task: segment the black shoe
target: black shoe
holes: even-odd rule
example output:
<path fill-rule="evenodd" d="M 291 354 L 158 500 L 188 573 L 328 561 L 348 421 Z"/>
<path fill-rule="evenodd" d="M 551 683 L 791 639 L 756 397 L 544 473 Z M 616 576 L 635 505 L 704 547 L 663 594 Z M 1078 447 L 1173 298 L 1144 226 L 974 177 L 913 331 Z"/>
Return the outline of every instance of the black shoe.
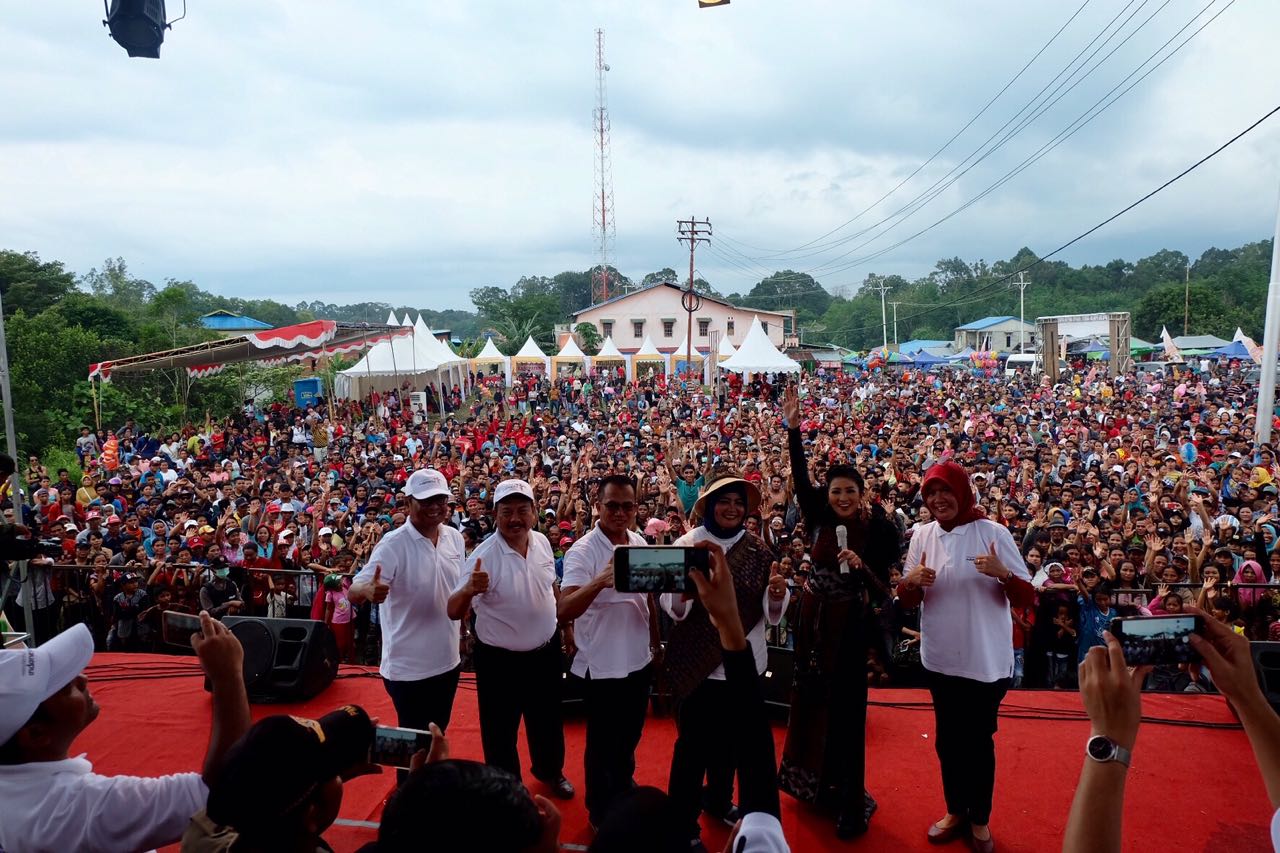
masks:
<path fill-rule="evenodd" d="M 727 826 L 732 827 L 736 825 L 742 816 L 739 808 L 734 804 L 730 803 L 728 807 L 723 809 L 704 808 L 704 812 L 715 819 L 720 821 Z"/>
<path fill-rule="evenodd" d="M 836 837 L 842 840 L 850 840 L 858 838 L 868 831 L 868 822 L 863 811 L 843 811 L 836 820 Z"/>
<path fill-rule="evenodd" d="M 551 781 L 543 780 L 553 797 L 563 800 L 567 800 L 572 799 L 575 795 L 576 791 L 574 787 L 563 774 L 557 780 Z"/>

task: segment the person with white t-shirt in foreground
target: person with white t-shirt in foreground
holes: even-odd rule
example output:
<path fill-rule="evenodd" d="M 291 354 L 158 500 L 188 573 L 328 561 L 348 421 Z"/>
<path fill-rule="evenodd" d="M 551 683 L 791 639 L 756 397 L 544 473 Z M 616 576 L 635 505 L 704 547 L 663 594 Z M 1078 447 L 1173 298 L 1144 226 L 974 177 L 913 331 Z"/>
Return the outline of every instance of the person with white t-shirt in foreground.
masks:
<path fill-rule="evenodd" d="M 939 757 L 947 814 L 928 829 L 928 841 L 937 844 L 968 836 L 976 853 L 990 853 L 995 848 L 989 827 L 995 776 L 994 738 L 999 707 L 1012 681 L 1014 662 L 1010 605 L 1020 607 L 1034 604 L 1035 591 L 1023 559 L 1008 529 L 990 520 L 977 505 L 967 472 L 957 462 L 943 461 L 928 468 L 920 492 L 933 520 L 913 534 L 904 565 L 905 575 L 896 590 L 903 607 L 921 606 L 921 658 L 927 674 L 935 712 L 935 749 Z"/>
<path fill-rule="evenodd" d="M 474 663 L 483 752 L 487 763 L 521 777 L 517 743 L 520 722 L 523 717 L 534 777 L 548 786 L 554 797 L 572 799 L 576 790 L 563 774 L 565 750 L 561 712 L 562 646 L 557 614 L 558 593 L 554 553 L 546 536 L 534 530 L 536 518 L 533 489 L 524 480 L 510 479 L 500 482 L 494 490 L 494 509 L 497 531 L 473 551 L 448 603 L 449 618 L 462 619 L 470 607 L 475 609 Z"/>
<path fill-rule="evenodd" d="M 212 727 L 202 773 L 184 773 L 155 778 L 98 775 L 85 755 L 71 756 L 73 742 L 97 717 L 100 709 L 90 694 L 84 670 L 93 656 L 93 636 L 84 624 L 73 626 L 35 649 L 0 650 L 0 849 L 9 853 L 76 851 L 82 853 L 144 850 L 179 842 L 193 814 L 205 807 L 208 789 L 229 749 L 250 727 L 250 713 L 242 674 L 243 650 L 238 639 L 223 625 L 204 612 L 200 613 L 201 631 L 192 636 L 192 644 L 212 689 Z"/>
<path fill-rule="evenodd" d="M 448 614 L 448 601 L 460 574 L 466 548 L 460 532 L 444 523 L 449 515 L 448 500 L 451 490 L 443 474 L 433 469 L 420 469 L 409 476 L 402 491 L 409 497 L 408 522 L 383 536 L 347 592 L 348 600 L 354 604 L 370 601 L 377 605 L 382 641 L 380 672 L 384 685 L 397 711 L 398 726 L 426 731 L 433 722 L 443 731 L 448 728 L 460 672 L 459 621 Z"/>
<path fill-rule="evenodd" d="M 643 730 L 652 675 L 652 662 L 661 652 L 655 601 L 651 595 L 615 591 L 613 560 L 615 546 L 646 546 L 646 539 L 635 531 L 637 502 L 635 480 L 616 473 L 601 479 L 596 505 L 598 524 L 571 546 L 564 556 L 564 571 L 558 615 L 562 623 L 574 622 L 577 651 L 571 671 L 584 680 L 587 727 L 584 761 L 588 815 L 591 825 L 600 826 L 612 800 L 634 786 L 635 754 Z"/>

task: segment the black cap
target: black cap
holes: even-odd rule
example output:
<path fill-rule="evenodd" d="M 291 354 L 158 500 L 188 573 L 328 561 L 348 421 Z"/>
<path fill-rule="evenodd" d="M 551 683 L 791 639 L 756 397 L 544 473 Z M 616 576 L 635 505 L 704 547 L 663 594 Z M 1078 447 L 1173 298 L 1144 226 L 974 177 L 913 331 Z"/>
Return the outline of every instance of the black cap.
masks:
<path fill-rule="evenodd" d="M 209 791 L 206 810 L 210 820 L 219 825 L 232 827 L 243 833 L 270 829 L 276 826 L 279 820 L 308 799 L 320 785 L 349 768 L 367 762 L 374 737 L 375 727 L 366 712 L 358 706 L 347 705 L 316 720 L 284 715 L 269 716 L 256 723 L 228 752 L 223 768 Z"/>

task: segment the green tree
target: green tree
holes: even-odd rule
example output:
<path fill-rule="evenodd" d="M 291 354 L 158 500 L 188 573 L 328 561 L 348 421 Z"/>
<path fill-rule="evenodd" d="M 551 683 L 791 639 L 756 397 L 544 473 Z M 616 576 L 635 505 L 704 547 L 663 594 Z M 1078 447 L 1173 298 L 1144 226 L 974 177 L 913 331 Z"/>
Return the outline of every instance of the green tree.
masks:
<path fill-rule="evenodd" d="M 587 355 L 594 355 L 598 353 L 603 341 L 599 331 L 593 323 L 583 322 L 578 324 L 574 328 L 574 332 L 578 335 L 582 342 L 582 348 Z"/>
<path fill-rule="evenodd" d="M 1167 327 L 1171 334 L 1176 336 L 1182 332 L 1185 311 L 1184 298 L 1189 298 L 1189 314 L 1193 325 L 1187 330 L 1193 334 L 1212 334 L 1230 340 L 1237 326 L 1248 328 L 1256 323 L 1256 316 L 1239 306 L 1232 297 L 1202 282 L 1193 282 L 1187 290 L 1182 283 L 1169 284 L 1148 292 L 1138 303 L 1132 317 L 1135 335 L 1152 340 L 1158 340 L 1161 327 Z"/>
<path fill-rule="evenodd" d="M 75 276 L 66 270 L 60 261 L 43 262 L 36 252 L 21 253 L 4 249 L 0 254 L 0 295 L 3 299 L 4 315 L 11 318 L 18 310 L 34 316 L 50 307 L 75 289 Z"/>
<path fill-rule="evenodd" d="M 157 291 L 149 281 L 135 278 L 129 274 L 125 260 L 120 257 L 105 260 L 101 270 L 94 268 L 82 277 L 80 283 L 97 296 L 107 298 L 117 307 L 129 311 L 142 311 Z"/>
<path fill-rule="evenodd" d="M 762 280 L 738 303 L 744 306 L 775 310 L 794 308 L 797 312 L 810 318 L 821 316 L 830 306 L 832 297 L 811 275 L 783 269 Z"/>

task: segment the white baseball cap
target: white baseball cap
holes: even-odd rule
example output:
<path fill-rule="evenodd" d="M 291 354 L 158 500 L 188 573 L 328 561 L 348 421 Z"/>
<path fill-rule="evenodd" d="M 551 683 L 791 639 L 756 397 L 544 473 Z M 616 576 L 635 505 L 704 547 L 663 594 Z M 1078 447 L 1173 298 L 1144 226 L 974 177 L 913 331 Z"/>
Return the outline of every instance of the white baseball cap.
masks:
<path fill-rule="evenodd" d="M 318 532 L 318 536 L 331 535 L 333 532 L 333 528 L 326 526 L 320 528 Z"/>
<path fill-rule="evenodd" d="M 442 495 L 447 496 L 451 494 L 451 490 L 444 475 L 435 469 L 420 469 L 412 473 L 402 489 L 402 493 L 418 499 L 423 500 Z"/>
<path fill-rule="evenodd" d="M 0 743 L 7 742 L 30 720 L 42 702 L 61 690 L 83 672 L 93 656 L 94 640 L 86 624 L 76 624 L 35 649 L 0 650 Z"/>
<path fill-rule="evenodd" d="M 530 486 L 526 481 L 519 479 L 508 479 L 499 483 L 495 489 L 493 498 L 495 506 L 507 498 L 514 496 L 523 496 L 532 502 L 535 498 Z"/>

